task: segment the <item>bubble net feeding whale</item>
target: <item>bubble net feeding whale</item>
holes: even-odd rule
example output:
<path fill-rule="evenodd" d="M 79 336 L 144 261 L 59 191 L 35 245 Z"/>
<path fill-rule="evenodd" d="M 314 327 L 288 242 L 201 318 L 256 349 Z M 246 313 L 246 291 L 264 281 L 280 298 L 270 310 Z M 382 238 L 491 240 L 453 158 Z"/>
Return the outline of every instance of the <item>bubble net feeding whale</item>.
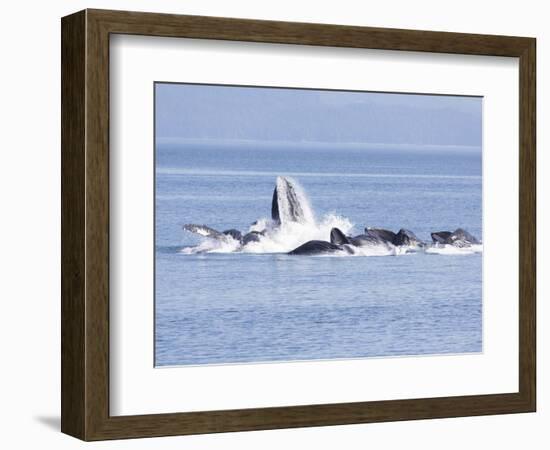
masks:
<path fill-rule="evenodd" d="M 361 235 L 352 235 L 353 224 L 347 218 L 330 213 L 317 221 L 310 203 L 304 191 L 297 181 L 289 177 L 278 176 L 272 198 L 271 211 L 271 218 L 261 218 L 252 223 L 248 230 L 244 232 L 234 229 L 219 231 L 206 225 L 192 224 L 184 224 L 182 229 L 201 237 L 199 245 L 182 248 L 181 252 L 186 254 L 209 253 L 285 253 L 291 255 L 377 256 L 396 255 L 422 251 L 428 253 L 452 254 L 481 252 L 482 248 L 481 242 L 465 230 L 458 228 L 454 232 L 444 231 L 432 233 L 432 243 L 423 242 L 411 230 L 401 229 L 396 232 L 380 228 L 367 227 Z"/>

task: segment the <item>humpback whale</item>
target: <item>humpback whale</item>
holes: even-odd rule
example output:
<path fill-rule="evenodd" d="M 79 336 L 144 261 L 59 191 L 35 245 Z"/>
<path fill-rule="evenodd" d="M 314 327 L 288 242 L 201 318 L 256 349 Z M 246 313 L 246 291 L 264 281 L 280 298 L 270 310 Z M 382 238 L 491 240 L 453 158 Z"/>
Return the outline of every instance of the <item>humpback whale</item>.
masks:
<path fill-rule="evenodd" d="M 254 231 L 249 232 L 243 235 L 239 230 L 231 229 L 221 232 L 205 225 L 190 224 L 186 224 L 182 226 L 184 230 L 201 236 L 210 238 L 225 242 L 228 242 L 232 239 L 238 242 L 243 246 L 251 242 L 258 242 L 263 234 L 262 232 Z"/>
<path fill-rule="evenodd" d="M 425 249 L 428 245 L 417 237 L 412 231 L 403 228 L 396 232 L 382 228 L 366 227 L 363 234 L 353 236 L 347 235 L 340 229 L 333 226 L 330 230 L 329 241 L 317 239 L 323 234 L 326 224 L 317 224 L 306 197 L 299 185 L 292 178 L 277 176 L 271 203 L 271 220 L 261 219 L 253 223 L 246 233 L 234 228 L 219 231 L 206 225 L 194 224 L 183 224 L 184 230 L 210 239 L 228 244 L 228 251 L 240 251 L 250 243 L 264 242 L 266 246 L 250 248 L 249 251 L 261 251 L 265 248 L 275 252 L 288 250 L 291 246 L 285 246 L 286 242 L 294 242 L 295 248 L 287 253 L 291 255 L 310 255 L 343 252 L 347 254 L 365 254 L 360 248 L 367 249 L 367 254 L 371 253 L 370 248 L 376 252 L 382 250 L 384 254 L 395 254 L 395 248 L 402 248 L 396 253 L 402 253 L 414 249 Z M 458 247 L 469 247 L 475 244 L 482 244 L 479 240 L 461 227 L 453 231 L 440 231 L 431 233 L 432 246 L 447 245 Z M 207 246 L 198 246 L 189 250 L 196 252 L 210 251 Z M 315 238 L 304 243 L 300 237 L 309 235 Z"/>
<path fill-rule="evenodd" d="M 365 230 L 365 235 L 380 239 L 384 241 L 392 244 L 395 246 L 413 246 L 424 247 L 426 244 L 417 237 L 412 231 L 402 228 L 397 233 L 391 232 L 393 231 L 378 228 L 374 228 L 366 227 Z"/>
<path fill-rule="evenodd" d="M 434 244 L 451 245 L 457 247 L 468 247 L 482 243 L 475 237 L 472 234 L 461 228 L 457 228 L 454 232 L 446 231 L 432 232 L 431 234 L 432 240 Z"/>
<path fill-rule="evenodd" d="M 387 241 L 373 235 L 364 234 L 353 237 L 344 235 L 344 234 L 340 229 L 336 228 L 332 228 L 330 235 L 331 243 L 342 245 L 346 244 L 351 245 L 358 247 L 367 246 L 379 245 L 383 245 L 387 246 Z"/>

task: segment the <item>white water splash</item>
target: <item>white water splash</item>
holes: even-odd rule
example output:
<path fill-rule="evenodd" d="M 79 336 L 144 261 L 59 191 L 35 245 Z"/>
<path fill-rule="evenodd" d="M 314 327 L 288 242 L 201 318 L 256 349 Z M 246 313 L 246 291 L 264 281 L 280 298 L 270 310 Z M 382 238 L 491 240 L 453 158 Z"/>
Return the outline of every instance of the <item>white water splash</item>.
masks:
<path fill-rule="evenodd" d="M 310 240 L 319 240 L 330 241 L 330 230 L 335 227 L 340 228 L 345 234 L 353 229 L 353 224 L 346 218 L 332 214 L 328 214 L 318 225 L 315 221 L 308 223 L 302 223 L 294 222 L 284 223 L 277 227 L 267 228 L 264 233 L 260 238 L 259 242 L 252 242 L 242 248 L 242 252 L 247 253 L 287 253 L 306 242 Z"/>
<path fill-rule="evenodd" d="M 206 238 L 201 242 L 197 245 L 192 247 L 185 247 L 179 251 L 184 254 L 216 253 L 232 253 L 240 250 L 240 242 L 229 236 L 228 235 L 227 239 L 221 240 L 210 238 Z"/>
<path fill-rule="evenodd" d="M 251 242 L 241 247 L 239 242 L 229 236 L 225 239 L 204 238 L 197 246 L 184 248 L 180 251 L 185 254 L 208 253 L 231 253 L 236 252 L 261 254 L 266 253 L 287 253 L 297 247 L 310 240 L 321 240 L 330 241 L 330 230 L 335 227 L 339 228 L 345 233 L 351 232 L 353 225 L 347 218 L 328 213 L 320 223 L 302 223 L 294 222 L 284 223 L 278 226 L 268 219 L 262 218 L 255 222 L 248 231 L 258 231 L 264 233 L 259 238 L 259 242 Z"/>
<path fill-rule="evenodd" d="M 337 252 L 326 254 L 314 255 L 312 256 L 331 257 L 371 257 L 394 256 L 403 255 L 408 252 L 402 247 L 397 247 L 389 243 L 385 244 L 358 247 L 356 246 L 350 246 L 352 253 L 348 252 L 344 250 Z"/>
<path fill-rule="evenodd" d="M 483 252 L 483 244 L 475 244 L 470 246 L 464 247 L 457 247 L 452 245 L 438 244 L 434 244 L 434 245 L 426 249 L 426 253 L 432 254 L 445 255 L 469 255 Z"/>

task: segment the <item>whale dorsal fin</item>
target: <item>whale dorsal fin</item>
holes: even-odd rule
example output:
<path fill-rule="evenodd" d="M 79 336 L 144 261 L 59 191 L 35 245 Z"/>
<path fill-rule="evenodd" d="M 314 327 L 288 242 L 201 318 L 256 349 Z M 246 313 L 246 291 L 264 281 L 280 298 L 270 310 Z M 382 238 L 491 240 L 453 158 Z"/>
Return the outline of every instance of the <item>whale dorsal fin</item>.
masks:
<path fill-rule="evenodd" d="M 340 229 L 336 228 L 332 228 L 331 232 L 330 233 L 330 241 L 332 244 L 339 245 L 351 244 L 350 240 L 344 234 Z"/>

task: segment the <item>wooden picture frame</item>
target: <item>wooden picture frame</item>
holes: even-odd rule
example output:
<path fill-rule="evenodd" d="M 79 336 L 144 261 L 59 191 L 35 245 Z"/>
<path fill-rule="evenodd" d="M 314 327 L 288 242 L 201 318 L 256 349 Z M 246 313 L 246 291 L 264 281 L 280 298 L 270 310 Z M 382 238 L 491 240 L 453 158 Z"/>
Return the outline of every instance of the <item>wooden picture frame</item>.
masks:
<path fill-rule="evenodd" d="M 61 423 L 63 432 L 84 440 L 98 440 L 331 425 L 526 412 L 536 411 L 536 220 L 535 39 L 531 38 L 267 21 L 99 10 L 86 10 L 62 18 L 62 412 Z M 311 45 L 474 55 L 519 57 L 520 127 L 519 152 L 520 181 L 519 201 L 519 391 L 515 393 L 298 406 L 129 416 L 109 416 L 109 35 L 121 34 Z"/>

